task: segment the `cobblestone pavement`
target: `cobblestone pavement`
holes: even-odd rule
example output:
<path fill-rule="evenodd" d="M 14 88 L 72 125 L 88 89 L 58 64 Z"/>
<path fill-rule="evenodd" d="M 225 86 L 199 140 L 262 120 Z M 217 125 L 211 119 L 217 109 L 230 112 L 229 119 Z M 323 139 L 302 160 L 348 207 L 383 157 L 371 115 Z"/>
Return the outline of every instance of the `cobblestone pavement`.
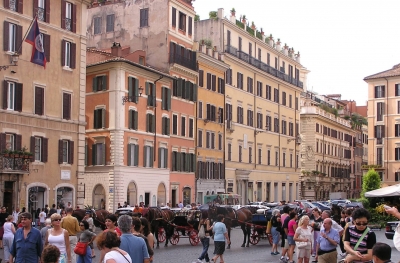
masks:
<path fill-rule="evenodd" d="M 279 255 L 273 257 L 270 253 L 271 247 L 266 239 L 262 240 L 256 245 L 251 245 L 247 248 L 240 247 L 243 239 L 242 233 L 240 229 L 234 229 L 232 232 L 232 242 L 231 249 L 225 251 L 224 256 L 225 263 L 248 263 L 252 262 L 275 263 L 279 263 Z M 164 247 L 164 243 L 160 244 L 160 248 L 155 250 L 154 263 L 191 263 L 196 261 L 202 250 L 201 242 L 196 246 L 191 246 L 187 238 L 181 238 L 176 246 L 170 245 L 166 248 Z M 381 231 L 375 231 L 377 237 L 377 241 L 386 243 L 392 246 L 392 262 L 400 262 L 400 252 L 395 249 L 393 245 L 393 241 L 385 238 L 384 229 Z M 96 257 L 93 259 L 93 263 L 100 263 L 100 252 L 96 247 L 95 250 Z M 211 239 L 209 250 L 209 255 L 211 258 L 214 250 L 214 243 Z M 0 258 L 3 259 L 3 250 L 0 250 Z"/>

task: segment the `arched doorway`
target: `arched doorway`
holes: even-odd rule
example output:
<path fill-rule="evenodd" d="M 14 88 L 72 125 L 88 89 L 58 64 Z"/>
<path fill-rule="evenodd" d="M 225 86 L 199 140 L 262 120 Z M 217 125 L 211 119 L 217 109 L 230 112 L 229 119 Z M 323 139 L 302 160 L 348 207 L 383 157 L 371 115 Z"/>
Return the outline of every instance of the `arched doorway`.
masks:
<path fill-rule="evenodd" d="M 104 185 L 99 184 L 97 185 L 96 185 L 93 191 L 93 198 L 92 205 L 94 209 L 99 209 L 103 208 L 102 205 L 103 204 L 105 204 L 105 190 L 103 186 Z"/>
<path fill-rule="evenodd" d="M 28 189 L 28 212 L 30 212 L 35 219 L 38 218 L 39 213 L 37 213 L 38 208 L 39 209 L 44 208 L 45 204 L 45 194 L 47 189 L 45 187 L 37 186 L 33 186 Z"/>
<path fill-rule="evenodd" d="M 187 204 L 191 204 L 191 189 L 188 187 L 184 187 L 183 190 L 183 203 L 185 207 Z"/>
<path fill-rule="evenodd" d="M 56 203 L 57 207 L 59 205 L 63 210 L 67 205 L 69 201 L 72 204 L 74 204 L 73 199 L 73 189 L 72 187 L 68 187 L 64 186 L 66 187 L 58 187 L 56 191 Z"/>
<path fill-rule="evenodd" d="M 166 188 L 164 184 L 162 183 L 160 183 L 158 187 L 157 194 L 157 206 L 167 205 L 166 204 Z"/>
<path fill-rule="evenodd" d="M 135 183 L 134 182 L 130 182 L 127 189 L 127 200 L 126 200 L 128 205 L 133 206 L 136 204 L 138 204 L 137 199 L 137 188 Z"/>

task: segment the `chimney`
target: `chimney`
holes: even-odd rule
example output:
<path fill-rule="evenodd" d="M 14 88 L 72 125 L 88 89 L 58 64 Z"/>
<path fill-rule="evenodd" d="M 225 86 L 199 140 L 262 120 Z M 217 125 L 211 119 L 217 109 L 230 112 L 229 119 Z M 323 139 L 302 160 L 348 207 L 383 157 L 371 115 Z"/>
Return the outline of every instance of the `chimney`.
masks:
<path fill-rule="evenodd" d="M 120 57 L 122 56 L 122 50 L 121 46 L 119 42 L 114 42 L 112 47 L 111 48 L 111 53 L 113 56 Z"/>
<path fill-rule="evenodd" d="M 218 18 L 220 19 L 224 19 L 224 9 L 223 8 L 219 8 L 218 11 Z"/>

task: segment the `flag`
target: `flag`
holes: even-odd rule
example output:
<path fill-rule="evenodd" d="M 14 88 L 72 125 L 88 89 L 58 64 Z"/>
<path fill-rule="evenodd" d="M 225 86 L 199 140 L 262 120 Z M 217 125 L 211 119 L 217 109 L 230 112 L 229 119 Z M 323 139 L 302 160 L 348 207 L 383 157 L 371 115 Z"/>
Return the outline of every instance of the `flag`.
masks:
<path fill-rule="evenodd" d="M 44 50 L 43 37 L 43 36 L 40 32 L 39 27 L 37 22 L 37 18 L 36 18 L 25 40 L 27 42 L 33 46 L 31 60 L 32 63 L 40 65 L 44 67 L 45 69 L 46 63 L 46 58 Z"/>

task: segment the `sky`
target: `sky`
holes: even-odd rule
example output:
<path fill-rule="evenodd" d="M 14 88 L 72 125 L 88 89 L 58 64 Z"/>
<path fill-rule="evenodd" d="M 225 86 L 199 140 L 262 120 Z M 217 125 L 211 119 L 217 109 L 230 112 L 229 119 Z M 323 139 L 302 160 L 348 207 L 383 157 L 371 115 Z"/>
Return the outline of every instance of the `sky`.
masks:
<path fill-rule="evenodd" d="M 300 52 L 302 65 L 309 70 L 307 85 L 307 90 L 312 90 L 320 94 L 342 94 L 342 99 L 355 100 L 359 106 L 365 105 L 368 98 L 367 84 L 363 79 L 367 76 L 390 69 L 395 65 L 400 63 L 400 38 L 398 21 L 400 6 L 400 0 L 287 0 L 283 1 L 277 0 L 195 0 L 193 3 L 197 14 L 200 15 L 200 19 L 208 19 L 210 11 L 215 11 L 219 8 L 224 8 L 224 14 L 229 20 L 231 8 L 235 8 L 237 20 L 242 15 L 246 15 L 248 23 L 254 22 L 258 29 L 262 27 L 266 35 L 272 34 L 275 40 L 280 39 L 283 45 L 287 43 L 290 48 L 294 47 L 295 53 Z"/>

